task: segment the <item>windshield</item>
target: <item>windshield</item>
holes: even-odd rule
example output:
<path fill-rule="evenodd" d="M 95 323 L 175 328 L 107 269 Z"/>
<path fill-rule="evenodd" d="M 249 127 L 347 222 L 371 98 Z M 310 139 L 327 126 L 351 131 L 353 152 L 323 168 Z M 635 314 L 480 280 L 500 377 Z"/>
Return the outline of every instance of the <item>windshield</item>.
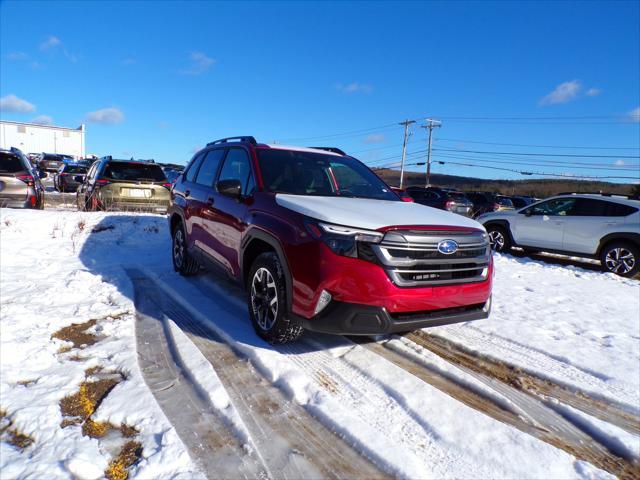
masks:
<path fill-rule="evenodd" d="M 102 177 L 116 181 L 139 181 L 162 182 L 166 182 L 166 178 L 163 171 L 158 165 L 138 163 L 114 162 L 107 164 Z"/>
<path fill-rule="evenodd" d="M 360 162 L 352 158 L 311 152 L 301 151 L 270 149 L 257 149 L 258 159 L 263 178 L 265 191 L 298 195 L 321 196 L 338 196 L 400 201 L 397 195 L 391 191 L 376 175 Z"/>
<path fill-rule="evenodd" d="M 12 155 L 4 153 L 0 153 L 0 173 L 17 173 L 22 171 L 26 171 L 25 166 L 19 157 Z"/>

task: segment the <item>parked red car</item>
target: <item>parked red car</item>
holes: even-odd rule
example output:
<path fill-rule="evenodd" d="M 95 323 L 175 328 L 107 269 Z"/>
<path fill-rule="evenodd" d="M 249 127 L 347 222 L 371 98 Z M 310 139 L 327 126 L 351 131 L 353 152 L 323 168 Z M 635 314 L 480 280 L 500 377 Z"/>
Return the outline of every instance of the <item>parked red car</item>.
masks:
<path fill-rule="evenodd" d="M 334 149 L 308 148 L 260 144 L 252 137 L 237 137 L 213 141 L 196 154 L 172 190 L 169 217 L 173 245 L 172 258 L 175 270 L 184 275 L 196 274 L 202 266 L 220 269 L 246 287 L 249 316 L 258 334 L 273 343 L 294 340 L 306 329 L 337 334 L 375 334 L 406 331 L 436 325 L 486 318 L 489 314 L 492 283 L 492 259 L 488 236 L 479 223 L 459 215 L 403 201 L 363 163 Z"/>

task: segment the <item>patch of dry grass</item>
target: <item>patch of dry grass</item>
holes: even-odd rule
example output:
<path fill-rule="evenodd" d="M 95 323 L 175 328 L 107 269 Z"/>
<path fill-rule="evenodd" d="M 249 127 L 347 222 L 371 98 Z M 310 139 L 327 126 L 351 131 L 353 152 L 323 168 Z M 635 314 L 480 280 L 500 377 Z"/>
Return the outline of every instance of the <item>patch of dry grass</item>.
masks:
<path fill-rule="evenodd" d="M 119 454 L 110 462 L 105 474 L 106 478 L 109 480 L 127 480 L 129 476 L 128 468 L 129 468 L 139 461 L 142 454 L 142 446 L 139 442 L 133 441 L 128 441 L 122 448 Z"/>
<path fill-rule="evenodd" d="M 97 320 L 93 319 L 83 323 L 75 324 L 61 328 L 50 337 L 72 343 L 74 347 L 63 346 L 58 353 L 63 353 L 70 350 L 73 348 L 84 348 L 94 344 L 98 341 L 98 337 L 94 334 L 86 331 L 96 325 Z"/>
<path fill-rule="evenodd" d="M 22 451 L 34 443 L 34 439 L 28 435 L 20 432 L 15 427 L 12 420 L 4 409 L 0 409 L 0 441 L 6 442 Z"/>

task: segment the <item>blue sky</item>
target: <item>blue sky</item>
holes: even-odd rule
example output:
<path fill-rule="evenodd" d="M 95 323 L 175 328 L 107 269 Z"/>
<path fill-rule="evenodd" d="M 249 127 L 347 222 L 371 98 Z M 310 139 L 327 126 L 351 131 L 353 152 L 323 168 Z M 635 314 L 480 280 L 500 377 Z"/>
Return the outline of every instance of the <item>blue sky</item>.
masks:
<path fill-rule="evenodd" d="M 235 134 L 253 134 L 259 141 L 338 146 L 373 166 L 398 163 L 403 131 L 396 123 L 406 118 L 422 120 L 428 116 L 443 120 L 434 137 L 434 159 L 450 163 L 434 165 L 434 172 L 495 178 L 525 178 L 519 173 L 466 165 L 480 165 L 521 171 L 601 176 L 640 176 L 640 11 L 639 2 L 391 2 L 273 2 L 239 3 L 189 2 L 4 2 L 0 5 L 0 92 L 3 119 L 46 122 L 73 127 L 87 123 L 87 152 L 185 163 L 196 148 L 214 139 Z M 414 127 L 409 147 L 409 163 L 425 160 L 426 130 Z"/>

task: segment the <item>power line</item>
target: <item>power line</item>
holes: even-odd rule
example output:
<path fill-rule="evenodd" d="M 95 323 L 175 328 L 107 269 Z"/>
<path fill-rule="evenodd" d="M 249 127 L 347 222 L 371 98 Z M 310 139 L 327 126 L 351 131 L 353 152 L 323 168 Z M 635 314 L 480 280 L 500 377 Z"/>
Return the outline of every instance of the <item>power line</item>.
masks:
<path fill-rule="evenodd" d="M 569 178 L 588 179 L 594 179 L 598 180 L 603 179 L 636 179 L 636 177 L 618 176 L 599 176 L 575 175 L 564 173 L 558 173 L 526 171 L 499 167 L 494 167 L 490 166 L 448 161 L 436 161 L 440 164 L 447 164 L 489 169 L 495 170 L 506 171 L 528 176 L 548 176 Z M 408 166 L 417 166 L 424 165 L 426 162 L 418 162 L 414 164 L 408 164 Z M 392 168 L 391 166 L 386 168 Z"/>
<path fill-rule="evenodd" d="M 487 154 L 498 155 L 511 155 L 530 156 L 553 157 L 569 157 L 592 158 L 616 158 L 620 159 L 624 158 L 635 159 L 640 159 L 640 156 L 628 155 L 600 155 L 586 154 L 582 155 L 576 154 L 554 154 L 550 153 L 512 152 L 481 151 L 459 149 L 434 148 L 433 151 L 443 151 L 467 153 Z"/>
<path fill-rule="evenodd" d="M 609 150 L 640 150 L 640 147 L 613 147 L 591 146 L 571 146 L 549 145 L 520 144 L 490 142 L 456 139 L 438 137 L 437 141 L 447 141 L 489 145 L 510 146 L 524 147 L 541 148 L 577 149 Z"/>
<path fill-rule="evenodd" d="M 482 158 L 458 155 L 438 154 L 438 158 L 441 157 L 457 159 L 462 159 L 480 161 L 487 163 L 528 166 L 547 167 L 563 167 L 565 166 L 578 169 L 585 169 L 619 171 L 633 171 L 638 172 L 638 178 L 640 178 L 640 168 L 621 166 L 607 166 L 602 164 L 588 165 L 577 163 L 562 163 L 558 162 L 538 163 L 511 161 L 505 161 L 481 159 Z"/>

